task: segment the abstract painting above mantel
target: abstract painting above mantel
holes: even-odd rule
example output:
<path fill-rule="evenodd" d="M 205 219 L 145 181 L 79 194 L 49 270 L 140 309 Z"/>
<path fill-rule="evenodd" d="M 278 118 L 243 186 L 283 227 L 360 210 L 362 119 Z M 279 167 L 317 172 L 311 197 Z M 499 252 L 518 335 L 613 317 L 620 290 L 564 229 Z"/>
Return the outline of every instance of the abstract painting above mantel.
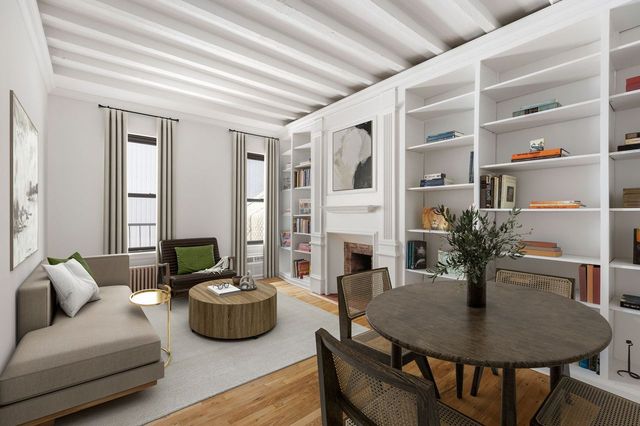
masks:
<path fill-rule="evenodd" d="M 11 156 L 11 198 L 12 204 L 11 213 L 11 260 L 10 265 L 12 270 L 38 249 L 38 136 L 37 130 L 13 91 L 10 94 Z"/>
<path fill-rule="evenodd" d="M 333 133 L 332 148 L 333 157 L 332 168 L 332 191 L 344 191 L 364 189 L 373 189 L 373 121 L 370 120 L 338 131 Z"/>

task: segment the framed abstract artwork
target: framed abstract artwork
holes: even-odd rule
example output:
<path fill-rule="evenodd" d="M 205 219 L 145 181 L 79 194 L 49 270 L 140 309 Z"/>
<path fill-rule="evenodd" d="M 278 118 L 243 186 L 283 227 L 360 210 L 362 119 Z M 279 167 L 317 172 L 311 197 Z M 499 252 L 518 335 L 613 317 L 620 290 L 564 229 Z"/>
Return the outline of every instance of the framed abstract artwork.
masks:
<path fill-rule="evenodd" d="M 38 250 L 38 177 L 38 132 L 36 128 L 18 99 L 15 93 L 10 91 L 10 126 L 11 182 L 10 189 L 11 207 L 10 216 L 11 238 L 10 265 L 12 270 Z"/>
<path fill-rule="evenodd" d="M 373 119 L 359 124 L 336 131 L 332 134 L 332 183 L 331 188 L 334 192 L 372 189 L 374 180 L 374 166 Z"/>

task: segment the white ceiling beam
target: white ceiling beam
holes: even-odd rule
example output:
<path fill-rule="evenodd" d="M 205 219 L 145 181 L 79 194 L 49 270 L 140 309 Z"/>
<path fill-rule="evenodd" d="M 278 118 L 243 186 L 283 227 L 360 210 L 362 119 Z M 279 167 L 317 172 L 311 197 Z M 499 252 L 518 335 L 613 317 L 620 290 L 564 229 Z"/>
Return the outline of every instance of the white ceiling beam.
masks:
<path fill-rule="evenodd" d="M 408 14 L 390 0 L 369 0 L 372 6 L 377 8 L 384 13 L 393 24 L 399 28 L 404 28 L 410 31 L 415 37 L 419 38 L 424 45 L 424 48 L 437 56 L 450 48 L 439 38 L 430 31 L 425 26 L 418 23 Z"/>
<path fill-rule="evenodd" d="M 296 83 L 315 91 L 332 96 L 345 96 L 353 92 L 350 88 L 343 84 L 276 58 L 222 38 L 183 22 L 178 21 L 161 14 L 139 7 L 133 3 L 125 2 L 86 0 L 79 2 L 72 0 L 46 0 L 47 3 L 90 16 L 116 26 L 178 44 L 186 48 L 195 49 L 244 66 Z M 117 7 L 110 5 L 117 3 Z"/>
<path fill-rule="evenodd" d="M 55 34 L 56 30 L 86 38 L 88 43 L 95 41 L 146 55 L 187 67 L 220 77 L 282 97 L 299 101 L 314 106 L 331 104 L 332 99 L 312 91 L 254 72 L 226 63 L 213 60 L 208 57 L 155 40 L 116 28 L 98 21 L 78 17 L 68 12 L 49 7 L 43 4 L 42 20 L 46 27 L 47 34 L 54 33 L 57 39 L 66 39 L 67 35 Z"/>
<path fill-rule="evenodd" d="M 60 67 L 72 69 L 87 73 L 105 77 L 121 82 L 129 82 L 134 84 L 198 99 L 226 107 L 235 108 L 267 117 L 283 120 L 294 120 L 298 115 L 241 99 L 218 93 L 207 89 L 199 88 L 172 80 L 156 76 L 143 72 L 70 53 L 66 52 L 65 57 L 53 55 L 52 60 L 54 71 Z M 57 50 L 55 54 L 61 54 Z"/>
<path fill-rule="evenodd" d="M 157 108 L 163 108 L 169 111 L 178 111 L 185 114 L 192 114 L 204 117 L 208 117 L 258 128 L 267 128 L 275 130 L 286 124 L 279 120 L 262 117 L 233 109 L 224 107 L 161 91 L 149 91 L 148 88 L 125 82 L 120 82 L 107 78 L 93 75 L 70 69 L 56 67 L 54 77 L 56 88 L 53 93 L 64 90 L 74 92 L 94 95 L 101 99 L 108 98 L 145 105 L 152 105 Z"/>
<path fill-rule="evenodd" d="M 48 92 L 54 88 L 53 70 L 46 42 L 42 23 L 38 7 L 36 0 L 22 0 L 17 2 L 20 10 L 23 16 L 25 26 L 32 44 L 38 66 Z"/>
<path fill-rule="evenodd" d="M 268 93 L 238 84 L 232 81 L 215 77 L 175 64 L 148 56 L 141 59 L 139 54 L 112 46 L 69 34 L 57 33 L 65 39 L 49 35 L 47 40 L 52 56 L 65 57 L 66 52 L 76 54 L 141 71 L 150 73 L 221 92 L 234 96 L 276 107 L 295 113 L 307 113 L 314 110 L 308 105 L 272 95 Z"/>
<path fill-rule="evenodd" d="M 135 0 L 151 9 L 160 9 L 178 14 L 182 16 L 197 20 L 220 29 L 276 52 L 287 56 L 297 62 L 301 62 L 330 74 L 339 79 L 348 79 L 351 83 L 370 85 L 378 80 L 374 75 L 323 51 L 257 22 L 246 18 L 208 0 Z"/>
<path fill-rule="evenodd" d="M 500 25 L 496 18 L 484 5 L 480 0 L 453 0 L 453 4 L 457 5 L 462 13 L 466 14 L 471 19 L 484 31 L 487 33 L 492 31 L 501 26 Z"/>
<path fill-rule="evenodd" d="M 285 2 L 278 0 L 253 0 L 248 3 L 255 8 L 289 22 L 291 25 L 300 27 L 313 34 L 320 39 L 337 45 L 363 60 L 379 66 L 384 66 L 394 71 L 399 72 L 412 66 L 412 64 L 404 58 L 391 50 L 373 41 L 360 33 L 328 16 L 300 0 L 289 0 Z"/>

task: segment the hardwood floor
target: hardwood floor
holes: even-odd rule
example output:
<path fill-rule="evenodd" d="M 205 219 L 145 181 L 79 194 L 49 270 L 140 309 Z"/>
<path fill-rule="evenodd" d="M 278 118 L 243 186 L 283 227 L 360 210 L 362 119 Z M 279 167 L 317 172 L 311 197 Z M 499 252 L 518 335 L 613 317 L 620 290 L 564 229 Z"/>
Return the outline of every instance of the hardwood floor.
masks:
<path fill-rule="evenodd" d="M 152 423 L 153 426 L 179 425 L 243 425 L 247 424 L 270 425 L 321 425 L 316 359 L 313 357 L 305 360 L 182 409 Z M 478 396 L 473 398 L 469 394 L 473 371 L 472 367 L 466 366 L 463 398 L 458 400 L 455 395 L 455 371 L 452 363 L 429 359 L 440 390 L 442 401 L 486 425 L 500 425 L 500 377 L 494 377 L 488 369 L 483 377 Z M 530 420 L 548 393 L 548 376 L 527 369 L 518 370 L 517 383 L 518 425 L 528 425 Z M 279 280 L 265 280 L 277 286 L 278 291 L 338 315 L 337 304 Z M 412 363 L 403 370 L 420 376 L 417 366 Z M 367 326 L 366 319 L 360 319 L 359 324 Z"/>

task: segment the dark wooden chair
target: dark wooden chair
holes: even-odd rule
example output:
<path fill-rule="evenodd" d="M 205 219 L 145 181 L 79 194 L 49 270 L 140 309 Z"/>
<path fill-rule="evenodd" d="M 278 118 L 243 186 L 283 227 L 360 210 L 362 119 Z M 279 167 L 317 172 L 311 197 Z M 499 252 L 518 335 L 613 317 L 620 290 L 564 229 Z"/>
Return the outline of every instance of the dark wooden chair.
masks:
<path fill-rule="evenodd" d="M 352 335 L 352 321 L 365 315 L 367 306 L 373 298 L 392 288 L 388 268 L 379 268 L 352 274 L 337 277 L 340 332 L 340 341 L 351 340 L 377 351 L 385 357 L 386 363 L 390 366 L 391 354 L 391 342 L 381 336 L 374 330 L 370 330 L 355 336 Z M 435 395 L 439 398 L 439 392 L 427 358 L 404 349 L 402 349 L 402 366 L 415 361 L 424 377 L 434 383 Z M 456 370 L 457 376 L 461 374 Z"/>
<path fill-rule="evenodd" d="M 566 278 L 542 275 L 510 270 L 498 270 L 496 274 L 496 282 L 521 286 L 542 291 L 554 293 L 564 297 L 573 298 L 573 281 Z M 482 367 L 475 367 L 471 390 L 471 396 L 477 396 L 480 382 L 484 368 Z M 492 372 L 497 375 L 497 370 L 492 368 Z"/>
<path fill-rule="evenodd" d="M 598 388 L 568 377 L 562 377 L 554 389 L 545 400 L 531 421 L 531 425 L 536 426 L 590 425 L 595 426 L 615 426 L 640 425 L 640 404 L 636 403 Z"/>
<path fill-rule="evenodd" d="M 415 376 L 394 369 L 384 362 L 384 358 L 379 352 L 358 344 L 350 340 L 340 342 L 323 329 L 316 331 L 317 356 L 322 418 L 323 425 L 415 425 L 424 426 L 447 425 L 476 426 L 480 424 L 436 400 L 434 384 Z"/>

